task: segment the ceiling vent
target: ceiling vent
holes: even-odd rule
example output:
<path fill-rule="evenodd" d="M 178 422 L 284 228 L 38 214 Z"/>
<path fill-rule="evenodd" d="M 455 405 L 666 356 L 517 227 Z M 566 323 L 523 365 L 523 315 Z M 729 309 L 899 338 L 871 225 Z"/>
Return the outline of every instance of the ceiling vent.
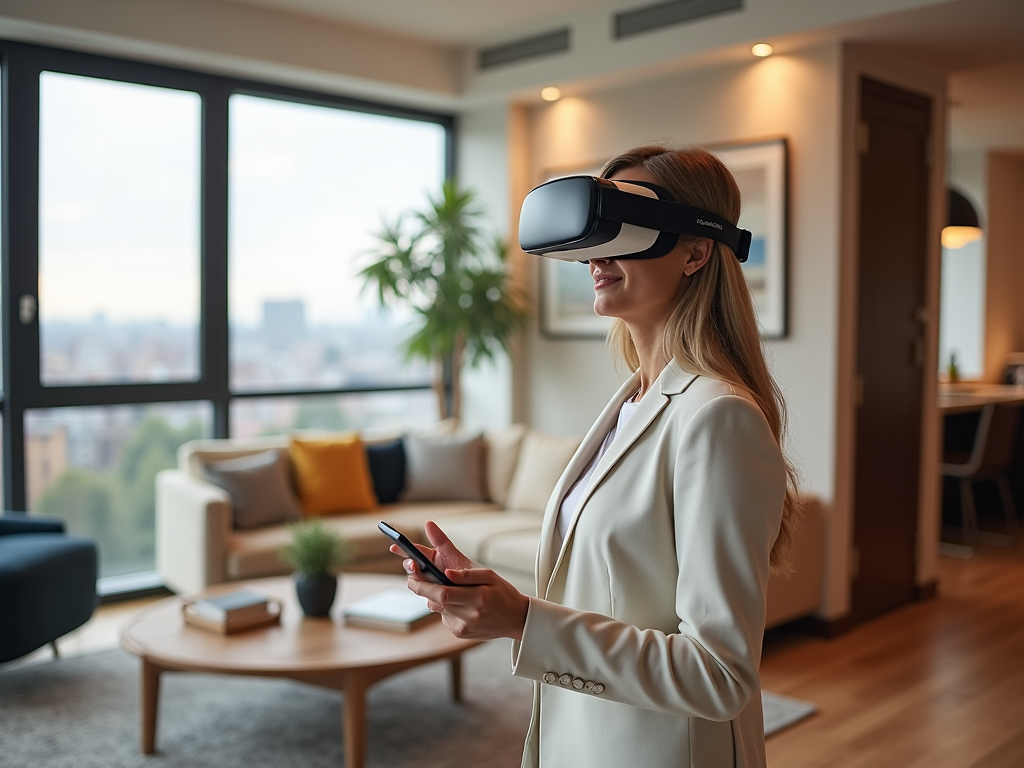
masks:
<path fill-rule="evenodd" d="M 618 39 L 727 12 L 742 10 L 743 0 L 669 0 L 614 14 L 614 36 Z"/>
<path fill-rule="evenodd" d="M 543 56 L 559 53 L 568 52 L 570 48 L 570 28 L 566 28 L 482 49 L 479 51 L 478 68 L 482 70 Z"/>

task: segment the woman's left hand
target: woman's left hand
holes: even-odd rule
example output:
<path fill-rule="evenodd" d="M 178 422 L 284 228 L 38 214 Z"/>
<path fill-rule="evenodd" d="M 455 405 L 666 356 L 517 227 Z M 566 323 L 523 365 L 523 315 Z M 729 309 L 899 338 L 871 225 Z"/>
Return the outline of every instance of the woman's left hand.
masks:
<path fill-rule="evenodd" d="M 502 637 L 521 639 L 530 599 L 490 569 L 477 567 L 459 568 L 446 568 L 445 573 L 456 586 L 445 586 L 424 580 L 418 567 L 412 559 L 406 559 L 403 563 L 409 575 L 408 584 L 411 591 L 426 598 L 430 610 L 441 614 L 443 622 L 456 637 L 467 639 L 492 639 Z M 435 557 L 435 562 L 469 562 L 435 523 L 428 522 L 424 528 L 428 538 L 440 557 Z"/>

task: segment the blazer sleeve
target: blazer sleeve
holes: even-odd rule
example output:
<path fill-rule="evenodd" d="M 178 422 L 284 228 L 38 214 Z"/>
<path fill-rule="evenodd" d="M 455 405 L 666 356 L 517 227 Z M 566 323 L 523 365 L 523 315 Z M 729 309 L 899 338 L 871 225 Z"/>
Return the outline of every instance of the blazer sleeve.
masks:
<path fill-rule="evenodd" d="M 676 577 L 675 604 L 679 630 L 672 633 L 638 627 L 605 616 L 532 598 L 522 640 L 513 646 L 513 674 L 544 682 L 546 673 L 563 671 L 603 685 L 600 697 L 642 708 L 719 721 L 735 719 L 759 688 L 759 667 L 764 621 L 770 550 L 778 534 L 786 489 L 786 476 L 781 452 L 762 413 L 753 403 L 739 396 L 722 395 L 701 406 L 689 420 L 675 449 L 672 492 L 675 547 L 679 573 L 666 573 L 666 578 Z M 628 596 L 631 585 L 615 583 L 612 588 Z M 594 695 L 591 687 L 578 694 Z M 614 580 L 613 562 L 608 566 Z"/>

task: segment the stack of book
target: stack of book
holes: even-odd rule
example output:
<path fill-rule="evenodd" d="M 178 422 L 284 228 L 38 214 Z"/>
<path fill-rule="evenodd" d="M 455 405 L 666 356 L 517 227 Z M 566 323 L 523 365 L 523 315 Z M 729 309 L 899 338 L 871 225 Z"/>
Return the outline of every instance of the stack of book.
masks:
<path fill-rule="evenodd" d="M 205 596 L 184 602 L 182 607 L 185 621 L 190 624 L 224 634 L 228 634 L 278 623 L 280 619 L 281 605 L 279 601 L 246 589 L 240 589 L 234 591 Z"/>
<path fill-rule="evenodd" d="M 440 617 L 428 609 L 427 600 L 403 588 L 382 591 L 348 605 L 343 610 L 345 625 L 397 632 L 411 632 L 413 629 Z"/>

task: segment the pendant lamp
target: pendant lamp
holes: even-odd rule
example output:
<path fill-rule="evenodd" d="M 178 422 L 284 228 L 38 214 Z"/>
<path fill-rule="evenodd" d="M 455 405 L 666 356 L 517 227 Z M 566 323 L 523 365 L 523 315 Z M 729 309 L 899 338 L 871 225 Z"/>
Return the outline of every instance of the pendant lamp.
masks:
<path fill-rule="evenodd" d="M 948 190 L 948 206 L 947 225 L 942 229 L 941 240 L 943 247 L 950 249 L 958 249 L 969 243 L 981 238 L 982 232 L 978 215 L 974 207 L 968 199 L 952 185 Z"/>

